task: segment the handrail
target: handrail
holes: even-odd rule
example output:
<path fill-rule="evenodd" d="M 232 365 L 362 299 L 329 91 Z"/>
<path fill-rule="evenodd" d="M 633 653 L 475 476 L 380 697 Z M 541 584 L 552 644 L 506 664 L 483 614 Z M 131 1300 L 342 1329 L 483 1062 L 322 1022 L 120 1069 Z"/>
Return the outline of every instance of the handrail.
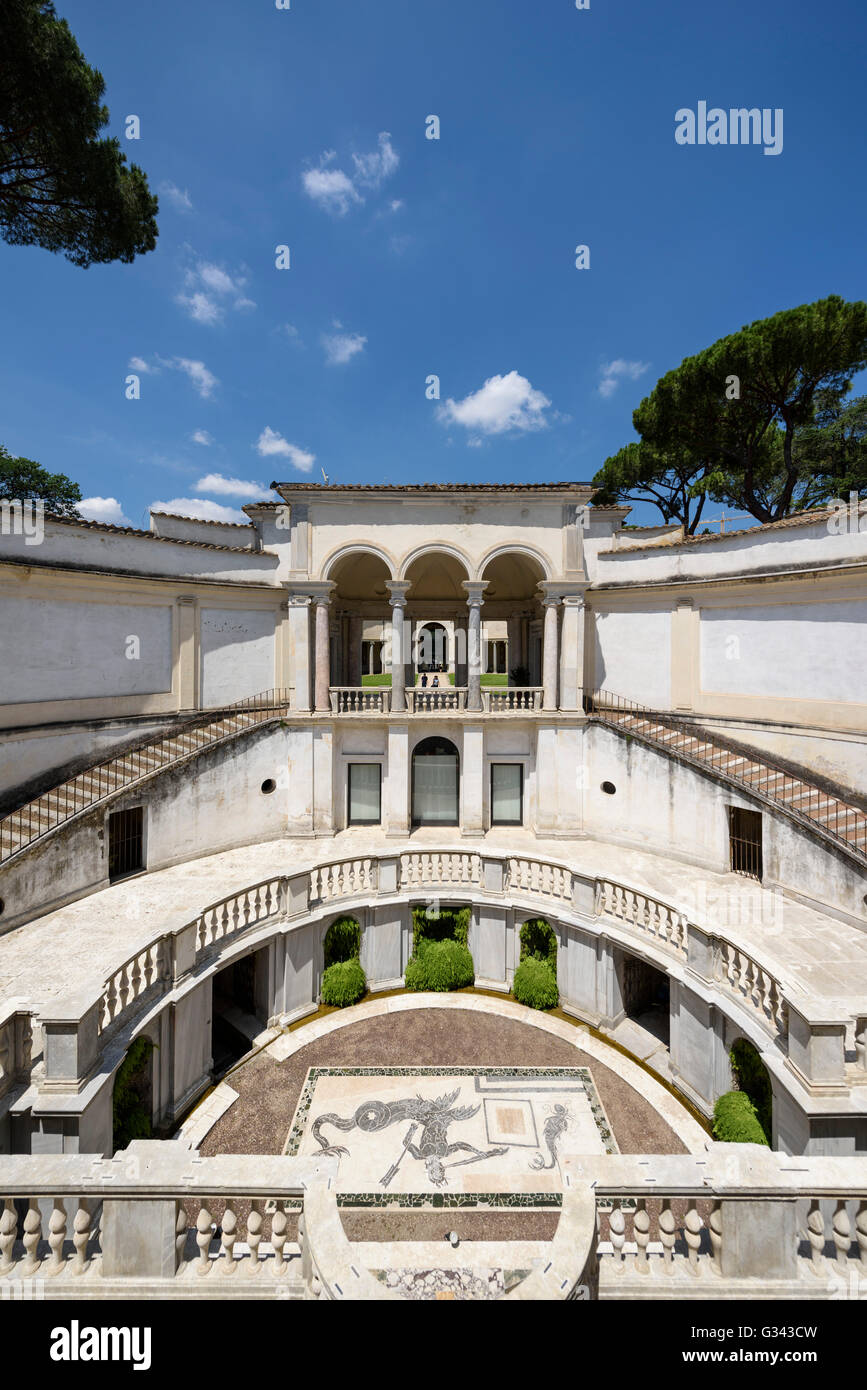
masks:
<path fill-rule="evenodd" d="M 611 727 L 625 731 L 676 754 L 694 765 L 710 768 L 735 783 L 777 805 L 812 829 L 819 828 L 859 856 L 867 859 L 867 815 L 857 807 L 799 777 L 792 775 L 754 751 L 732 747 L 698 726 L 686 724 L 682 716 L 654 709 L 608 691 L 585 691 L 584 708 L 587 715 Z M 666 731 L 666 736 L 634 725 L 654 723 Z M 734 770 L 738 764 L 745 770 Z"/>

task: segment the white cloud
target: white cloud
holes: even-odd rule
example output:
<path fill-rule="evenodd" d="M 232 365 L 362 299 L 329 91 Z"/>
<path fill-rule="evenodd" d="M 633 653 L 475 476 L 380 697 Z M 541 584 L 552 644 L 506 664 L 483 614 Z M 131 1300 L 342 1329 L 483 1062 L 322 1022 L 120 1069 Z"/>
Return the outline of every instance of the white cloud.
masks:
<path fill-rule="evenodd" d="M 242 293 L 247 281 L 246 276 L 239 272 L 233 276 L 220 266 L 210 262 L 200 261 L 185 273 L 185 283 L 188 293 L 179 293 L 176 299 L 196 322 L 212 325 L 222 321 L 229 298 L 233 297 L 233 307 L 237 310 L 256 308 L 255 302 Z"/>
<path fill-rule="evenodd" d="M 395 213 L 401 210 L 404 206 L 404 201 L 400 199 L 396 199 L 391 201 L 389 208 L 392 213 Z"/>
<path fill-rule="evenodd" d="M 172 182 L 165 181 L 159 185 L 159 193 L 167 198 L 177 211 L 186 212 L 192 210 L 193 204 L 186 189 L 182 190 Z"/>
<path fill-rule="evenodd" d="M 192 442 L 204 446 L 210 446 L 214 444 L 214 440 L 207 430 L 201 429 L 197 429 L 191 436 Z"/>
<path fill-rule="evenodd" d="M 150 365 L 147 361 L 139 356 L 132 356 L 129 361 L 129 368 L 133 371 L 142 374 L 158 374 L 159 369 Z"/>
<path fill-rule="evenodd" d="M 381 132 L 378 137 L 378 149 L 366 155 L 353 155 L 357 182 L 363 186 L 377 189 L 384 180 L 391 176 L 399 166 L 399 157 L 391 144 L 390 132 Z"/>
<path fill-rule="evenodd" d="M 120 526 L 132 526 L 130 519 L 125 515 L 121 504 L 117 499 L 94 496 L 83 500 L 77 504 L 77 510 L 87 519 Z"/>
<path fill-rule="evenodd" d="M 155 501 L 150 504 L 150 511 L 183 516 L 201 520 L 245 524 L 249 524 L 249 518 L 241 511 L 204 499 L 175 498 L 168 501 Z"/>
<path fill-rule="evenodd" d="M 259 482 L 230 477 L 217 473 L 210 473 L 198 480 L 194 487 L 197 492 L 205 492 L 223 496 L 240 496 L 249 501 L 256 500 L 273 500 L 271 490 Z"/>
<path fill-rule="evenodd" d="M 315 462 L 316 456 L 290 443 L 279 433 L 266 426 L 254 446 L 261 457 L 269 457 L 276 456 L 288 459 L 295 468 L 302 472 L 310 472 Z"/>
<path fill-rule="evenodd" d="M 318 167 L 304 171 L 302 175 L 302 186 L 310 198 L 326 211 L 340 217 L 345 216 L 352 206 L 365 203 L 359 188 L 375 190 L 397 170 L 400 160 L 394 149 L 388 131 L 379 134 L 377 148 L 368 154 L 352 154 L 355 173 L 352 177 L 342 169 L 332 166 L 337 154 L 332 150 L 322 153 Z"/>
<path fill-rule="evenodd" d="M 174 358 L 168 364 L 173 368 L 184 372 L 187 376 L 201 397 L 206 399 L 211 396 L 215 387 L 219 384 L 218 380 L 207 368 L 203 362 L 184 358 Z"/>
<path fill-rule="evenodd" d="M 446 423 L 454 423 L 485 435 L 496 435 L 515 430 L 525 432 L 546 428 L 548 422 L 544 412 L 552 403 L 541 391 L 533 388 L 527 379 L 513 371 L 504 376 L 497 375 L 487 380 L 481 389 L 457 402 L 449 398 L 439 410 L 437 418 Z"/>
<path fill-rule="evenodd" d="M 600 381 L 598 389 L 600 395 L 607 398 L 614 393 L 622 380 L 636 380 L 649 369 L 650 364 L 637 361 L 629 361 L 621 359 L 616 359 L 600 367 Z"/>
<path fill-rule="evenodd" d="M 355 356 L 363 351 L 367 343 L 367 337 L 356 333 L 343 333 L 339 332 L 331 335 L 322 334 L 322 342 L 326 355 L 327 365 L 341 365 L 347 363 Z M 342 327 L 338 322 L 335 327 Z"/>

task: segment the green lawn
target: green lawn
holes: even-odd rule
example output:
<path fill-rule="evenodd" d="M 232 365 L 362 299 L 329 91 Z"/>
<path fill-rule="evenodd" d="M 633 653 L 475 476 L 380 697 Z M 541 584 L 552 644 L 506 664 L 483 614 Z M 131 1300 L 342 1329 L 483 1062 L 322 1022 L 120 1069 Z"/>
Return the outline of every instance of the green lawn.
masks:
<path fill-rule="evenodd" d="M 363 675 L 362 680 L 363 687 L 390 688 L 392 684 L 392 676 L 387 673 L 380 675 Z M 483 687 L 506 687 L 508 683 L 508 676 L 504 673 L 501 674 L 482 674 L 481 683 Z M 455 682 L 454 675 L 449 675 L 448 679 L 453 686 Z M 416 678 L 416 686 L 420 685 L 420 677 Z M 440 674 L 440 684 L 442 685 L 444 677 Z M 431 676 L 429 676 L 428 683 L 430 687 Z"/>

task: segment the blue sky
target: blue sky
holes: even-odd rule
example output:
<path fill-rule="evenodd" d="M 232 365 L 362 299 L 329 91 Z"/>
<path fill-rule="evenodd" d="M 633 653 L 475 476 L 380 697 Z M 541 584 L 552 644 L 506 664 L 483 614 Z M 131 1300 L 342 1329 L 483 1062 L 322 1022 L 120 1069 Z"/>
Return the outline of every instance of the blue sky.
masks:
<path fill-rule="evenodd" d="M 56 0 L 86 56 L 106 77 L 111 127 L 161 198 L 159 247 L 131 264 L 80 269 L 38 248 L 0 247 L 0 291 L 3 307 L 0 444 L 78 480 L 95 516 L 146 526 L 148 505 L 178 503 L 207 517 L 231 516 L 274 478 L 351 483 L 589 480 L 606 457 L 633 437 L 631 412 L 663 372 L 742 323 L 830 294 L 865 297 L 864 76 L 867 11 L 861 0 L 731 0 L 723 7 L 682 0 L 595 0 L 581 12 L 568 0 L 292 0 L 288 12 L 268 0 L 150 0 L 145 7 L 98 0 Z M 784 109 L 784 145 L 776 157 L 755 146 L 678 146 L 675 112 L 704 100 L 710 106 Z M 122 139 L 129 114 L 141 118 L 141 139 Z M 576 245 L 590 246 L 590 270 L 575 269 Z M 125 399 L 129 372 L 140 375 L 141 399 Z M 440 117 L 440 140 L 425 139 L 429 115 Z M 426 380 L 440 377 L 441 400 L 426 399 Z M 290 269 L 274 266 L 279 245 L 290 246 Z M 631 519 L 652 523 L 657 513 L 646 506 Z"/>

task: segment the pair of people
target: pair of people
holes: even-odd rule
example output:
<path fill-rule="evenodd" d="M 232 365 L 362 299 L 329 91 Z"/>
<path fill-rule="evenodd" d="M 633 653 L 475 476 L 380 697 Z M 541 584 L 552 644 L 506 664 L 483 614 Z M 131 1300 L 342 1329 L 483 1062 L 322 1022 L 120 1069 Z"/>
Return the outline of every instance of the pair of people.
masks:
<path fill-rule="evenodd" d="M 431 688 L 439 688 L 439 677 L 435 674 L 431 683 Z M 421 677 L 421 687 L 427 687 L 428 683 L 428 678 L 426 673 L 423 673 Z"/>

